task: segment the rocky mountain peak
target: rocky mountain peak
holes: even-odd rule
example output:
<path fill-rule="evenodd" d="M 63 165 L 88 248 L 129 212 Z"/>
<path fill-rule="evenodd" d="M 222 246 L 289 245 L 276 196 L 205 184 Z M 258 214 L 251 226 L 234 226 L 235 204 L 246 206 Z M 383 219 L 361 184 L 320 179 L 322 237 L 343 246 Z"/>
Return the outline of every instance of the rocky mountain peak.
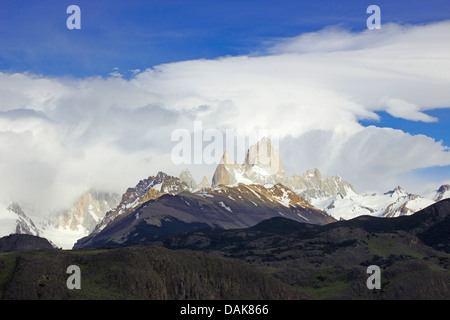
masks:
<path fill-rule="evenodd" d="M 401 186 L 397 186 L 396 188 L 392 190 L 385 193 L 383 194 L 388 195 L 390 195 L 392 197 L 401 197 L 408 196 L 408 194 Z"/>
<path fill-rule="evenodd" d="M 196 189 L 198 186 L 195 180 L 192 176 L 191 172 L 188 169 L 184 169 L 181 173 L 179 177 L 179 179 L 183 182 L 184 182 L 192 189 Z"/>
<path fill-rule="evenodd" d="M 25 234 L 37 236 L 40 236 L 40 232 L 39 230 L 34 223 L 26 214 L 18 203 L 14 202 L 8 206 L 7 210 L 12 213 L 16 215 L 16 219 L 15 220 L 16 226 L 14 232 L 17 234 Z"/>
<path fill-rule="evenodd" d="M 312 170 L 307 170 L 305 174 L 305 176 L 311 179 L 319 180 L 323 180 L 322 175 L 319 169 L 316 168 Z"/>
<path fill-rule="evenodd" d="M 120 195 L 115 193 L 101 192 L 94 189 L 90 189 L 83 192 L 70 209 L 62 210 L 50 223 L 57 228 L 61 227 L 62 229 L 73 230 L 85 229 L 88 233 L 92 231 L 105 215 L 110 210 L 116 207 L 120 201 Z"/>
<path fill-rule="evenodd" d="M 248 150 L 243 164 L 239 165 L 232 159 L 230 153 L 226 151 L 223 156 L 221 161 L 217 167 L 213 177 L 212 184 L 213 187 L 221 184 L 226 185 L 234 185 L 238 183 L 250 184 L 254 183 L 263 185 L 281 183 L 288 186 L 289 180 L 277 150 L 273 146 L 269 138 L 262 138 L 259 142 L 251 146 Z"/>
<path fill-rule="evenodd" d="M 210 184 L 206 176 L 204 176 L 201 182 L 198 186 L 198 188 L 203 189 L 207 189 L 211 188 Z"/>
<path fill-rule="evenodd" d="M 156 180 L 161 181 L 167 179 L 169 176 L 165 173 L 161 171 L 159 171 L 156 176 L 155 176 L 153 180 Z M 154 177 L 149 177 L 152 178 Z"/>
<path fill-rule="evenodd" d="M 224 153 L 224 157 L 223 155 L 222 160 L 217 166 L 212 179 L 212 186 L 225 185 L 235 184 L 237 181 L 235 175 L 235 171 L 239 170 L 239 166 L 231 164 L 228 161 L 227 155 L 226 157 Z M 235 169 L 237 170 L 232 170 Z"/>
<path fill-rule="evenodd" d="M 274 173 L 278 171 L 278 168 L 281 161 L 277 150 L 273 147 L 270 139 L 265 137 L 266 138 L 262 138 L 257 144 L 251 146 L 247 152 L 244 164 L 249 165 L 256 165 L 264 167 L 275 167 Z"/>
<path fill-rule="evenodd" d="M 96 226 L 92 233 L 95 234 L 99 232 L 114 220 L 126 216 L 128 213 L 133 211 L 143 203 L 160 197 L 165 194 L 170 194 L 174 195 L 182 192 L 191 190 L 187 183 L 176 177 L 171 176 L 163 172 L 158 172 L 156 176 L 151 176 L 146 179 L 141 180 L 135 187 L 129 188 L 127 190 L 122 196 L 120 203 L 114 208 L 107 212 L 104 217 Z M 185 176 L 188 177 L 191 173 L 185 172 Z"/>
<path fill-rule="evenodd" d="M 297 190 L 303 197 L 309 201 L 314 198 L 332 197 L 340 194 L 340 195 L 345 197 L 349 193 L 355 193 L 353 186 L 338 175 L 334 176 L 328 176 L 324 179 L 320 170 L 316 168 L 312 170 L 308 170 L 301 176 L 293 175 L 289 182 L 292 189 Z"/>
<path fill-rule="evenodd" d="M 232 165 L 236 163 L 235 162 L 232 158 L 230 152 L 226 150 L 223 155 L 221 159 L 220 164 L 228 165 Z"/>

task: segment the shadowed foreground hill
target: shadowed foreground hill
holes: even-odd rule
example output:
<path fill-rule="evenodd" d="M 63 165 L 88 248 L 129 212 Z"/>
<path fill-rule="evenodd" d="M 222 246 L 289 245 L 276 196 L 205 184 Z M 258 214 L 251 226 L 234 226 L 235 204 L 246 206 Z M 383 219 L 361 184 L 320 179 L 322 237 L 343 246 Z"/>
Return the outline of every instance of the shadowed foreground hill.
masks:
<path fill-rule="evenodd" d="M 0 238 L 0 252 L 19 251 L 25 251 L 41 249 L 49 249 L 54 247 L 51 244 L 47 239 L 31 235 L 25 234 L 12 234 L 5 237 Z"/>
<path fill-rule="evenodd" d="M 105 250 L 93 250 L 63 251 L 54 249 L 25 252 L 0 253 L 0 299 L 160 299 L 167 299 L 171 300 L 186 299 L 190 300 L 201 299 L 308 299 L 307 295 L 297 288 L 291 287 L 243 262 L 238 260 L 208 256 L 204 253 L 183 250 L 176 251 L 155 247 L 136 247 Z M 66 272 L 68 265 L 78 265 L 81 270 L 81 290 L 67 290 L 66 281 L 69 276 Z"/>
<path fill-rule="evenodd" d="M 347 221 L 341 221 L 321 226 L 301 223 L 280 217 L 264 221 L 251 228 L 236 230 L 207 230 L 181 234 L 167 238 L 161 245 L 173 249 L 187 249 L 204 251 L 212 255 L 240 259 L 265 270 L 285 283 L 301 289 L 311 295 L 313 299 L 450 299 L 450 198 L 439 202 L 410 216 L 394 218 L 380 218 L 363 216 Z M 381 290 L 369 290 L 366 286 L 367 275 L 366 270 L 369 265 L 378 265 L 381 270 Z"/>

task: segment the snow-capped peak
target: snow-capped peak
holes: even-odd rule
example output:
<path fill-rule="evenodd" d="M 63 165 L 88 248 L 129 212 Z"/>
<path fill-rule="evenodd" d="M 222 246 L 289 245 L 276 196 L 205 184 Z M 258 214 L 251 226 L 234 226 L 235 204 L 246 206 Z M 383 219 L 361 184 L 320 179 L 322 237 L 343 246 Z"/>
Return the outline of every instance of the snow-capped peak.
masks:
<path fill-rule="evenodd" d="M 433 198 L 434 201 L 439 201 L 445 199 L 450 198 L 450 185 L 448 184 L 444 185 L 442 185 L 436 190 L 434 195 Z"/>
<path fill-rule="evenodd" d="M 36 226 L 32 219 L 27 215 L 18 203 L 14 202 L 7 206 L 0 206 L 0 237 L 9 235 L 13 233 L 24 234 L 28 234 L 37 236 L 41 236 L 40 231 Z"/>
<path fill-rule="evenodd" d="M 408 196 L 408 194 L 401 186 L 397 186 L 394 190 L 389 191 L 385 193 L 384 194 L 384 195 L 388 195 L 392 198 L 396 198 L 401 197 Z"/>

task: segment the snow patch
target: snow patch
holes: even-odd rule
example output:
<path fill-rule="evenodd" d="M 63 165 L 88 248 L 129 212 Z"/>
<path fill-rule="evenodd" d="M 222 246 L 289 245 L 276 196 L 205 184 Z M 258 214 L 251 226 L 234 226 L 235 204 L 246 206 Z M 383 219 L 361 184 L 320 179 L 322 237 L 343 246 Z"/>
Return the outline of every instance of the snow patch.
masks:
<path fill-rule="evenodd" d="M 202 197 L 203 198 L 207 197 L 210 198 L 214 198 L 214 196 L 208 193 L 199 193 L 198 195 Z"/>
<path fill-rule="evenodd" d="M 223 203 L 225 202 L 219 202 L 219 205 L 228 211 L 232 213 L 233 213 L 233 212 L 230 207 L 227 206 Z"/>
<path fill-rule="evenodd" d="M 94 212 L 94 209 L 92 205 L 90 204 L 88 207 L 88 212 L 97 224 L 100 220 L 100 219 L 98 215 Z"/>
<path fill-rule="evenodd" d="M 162 183 L 158 183 L 160 184 L 154 184 L 156 185 L 152 186 L 152 189 L 156 190 L 161 192 Z"/>
<path fill-rule="evenodd" d="M 279 197 L 274 198 L 282 205 L 286 207 L 290 207 L 290 203 L 289 194 L 286 190 L 283 189 L 283 195 L 280 197 Z"/>

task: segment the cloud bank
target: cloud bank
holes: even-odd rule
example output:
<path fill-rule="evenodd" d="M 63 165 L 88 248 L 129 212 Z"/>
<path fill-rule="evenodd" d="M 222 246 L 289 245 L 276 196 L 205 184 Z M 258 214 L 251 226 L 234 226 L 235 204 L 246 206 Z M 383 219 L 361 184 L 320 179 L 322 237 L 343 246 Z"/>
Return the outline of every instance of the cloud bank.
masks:
<path fill-rule="evenodd" d="M 362 127 L 358 121 L 365 119 L 378 119 L 377 111 L 385 111 L 394 117 L 411 121 L 438 122 L 437 118 L 427 115 L 424 111 L 450 106 L 450 46 L 450 21 L 437 23 L 417 26 L 383 25 L 382 29 L 355 33 L 337 28 L 330 28 L 288 39 L 275 40 L 261 52 L 246 56 L 176 62 L 138 71 L 129 79 L 121 78 L 119 69 L 109 76 L 83 79 L 53 78 L 29 74 L 0 73 L 0 201 L 36 202 L 47 208 L 62 206 L 75 199 L 82 190 L 91 187 L 121 192 L 141 179 L 162 170 L 177 176 L 182 168 L 171 163 L 170 152 L 174 145 L 170 138 L 176 128 L 193 129 L 193 120 L 203 121 L 203 129 L 276 130 L 280 135 L 280 152 L 289 174 L 298 173 L 316 167 L 328 174 L 340 174 L 362 192 L 367 190 L 382 191 L 401 183 L 400 178 L 419 168 L 450 165 L 449 147 L 424 135 L 413 136 L 394 128 Z M 211 178 L 215 166 L 189 166 L 198 181 L 205 174 Z M 416 181 L 409 186 L 420 190 L 420 185 L 431 181 Z"/>

